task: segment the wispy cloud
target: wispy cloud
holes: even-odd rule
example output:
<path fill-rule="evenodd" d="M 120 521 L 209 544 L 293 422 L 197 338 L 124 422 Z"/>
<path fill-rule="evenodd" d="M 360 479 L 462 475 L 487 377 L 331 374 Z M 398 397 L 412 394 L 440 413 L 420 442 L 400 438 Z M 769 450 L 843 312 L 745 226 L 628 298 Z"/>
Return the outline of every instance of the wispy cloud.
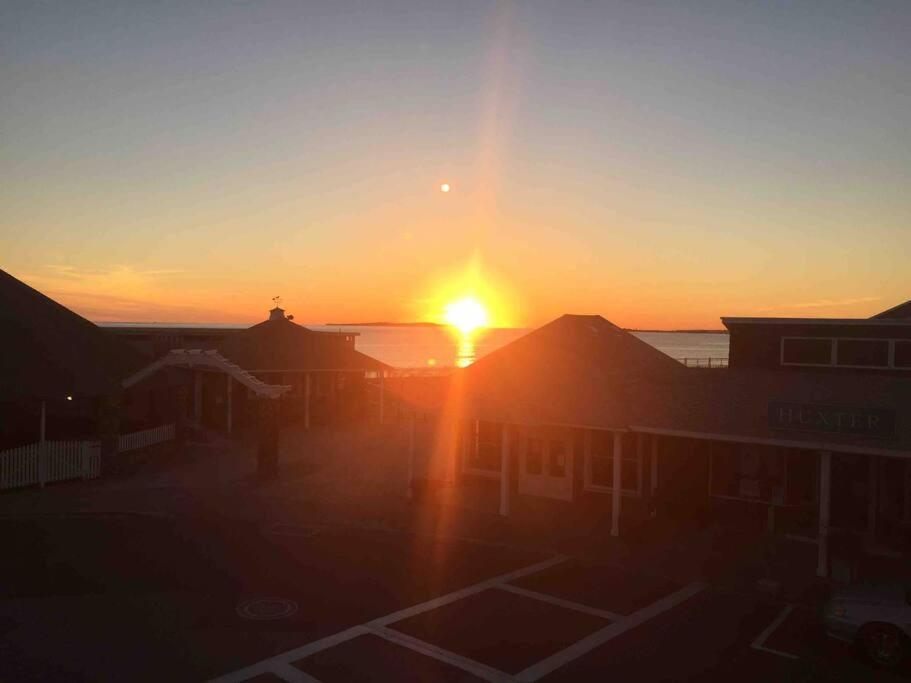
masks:
<path fill-rule="evenodd" d="M 867 296 L 862 297 L 854 297 L 835 300 L 829 299 L 822 299 L 814 301 L 798 303 L 792 303 L 761 307 L 759 311 L 790 310 L 815 309 L 826 308 L 837 308 L 872 302 L 879 301 L 881 297 Z"/>
<path fill-rule="evenodd" d="M 36 273 L 23 274 L 21 278 L 34 287 L 85 317 L 97 321 L 223 322 L 234 320 L 238 315 L 188 301 L 174 303 L 173 286 L 170 292 L 166 286 L 168 278 L 185 272 L 178 270 L 137 269 L 131 266 L 119 265 L 107 268 L 82 267 L 47 263 Z"/>

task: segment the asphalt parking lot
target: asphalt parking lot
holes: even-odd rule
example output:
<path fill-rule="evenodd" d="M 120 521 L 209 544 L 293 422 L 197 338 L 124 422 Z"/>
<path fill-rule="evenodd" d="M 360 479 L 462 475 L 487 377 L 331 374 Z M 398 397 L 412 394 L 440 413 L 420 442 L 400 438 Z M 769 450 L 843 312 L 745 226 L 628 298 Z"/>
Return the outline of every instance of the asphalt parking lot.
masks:
<path fill-rule="evenodd" d="M 214 519 L 176 519 L 131 515 L 79 515 L 0 519 L 0 534 L 10 551 L 0 569 L 0 680 L 85 681 L 421 681 L 490 681 L 683 680 L 909 680 L 908 672 L 887 675 L 867 668 L 848 647 L 823 637 L 814 611 L 749 595 L 723 593 L 701 583 L 682 584 L 618 567 L 466 540 L 441 539 L 389 531 L 328 526 L 262 525 Z"/>

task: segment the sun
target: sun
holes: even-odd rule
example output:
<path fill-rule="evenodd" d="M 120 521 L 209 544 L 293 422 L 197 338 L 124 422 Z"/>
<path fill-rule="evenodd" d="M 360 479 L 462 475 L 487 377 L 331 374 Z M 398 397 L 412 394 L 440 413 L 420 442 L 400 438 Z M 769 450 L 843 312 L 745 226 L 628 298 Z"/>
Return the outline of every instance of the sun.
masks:
<path fill-rule="evenodd" d="M 487 326 L 489 318 L 488 313 L 484 305 L 473 297 L 466 297 L 450 303 L 445 308 L 444 319 L 446 323 L 456 328 L 464 334 L 468 334 L 479 328 Z"/>

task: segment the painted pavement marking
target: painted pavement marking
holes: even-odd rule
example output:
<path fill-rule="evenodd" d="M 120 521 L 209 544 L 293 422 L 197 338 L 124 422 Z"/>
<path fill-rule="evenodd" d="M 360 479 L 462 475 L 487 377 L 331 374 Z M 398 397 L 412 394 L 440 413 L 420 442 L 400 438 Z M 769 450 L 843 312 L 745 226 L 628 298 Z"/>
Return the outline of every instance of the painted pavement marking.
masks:
<path fill-rule="evenodd" d="M 501 584 L 539 572 L 566 561 L 569 557 L 562 555 L 558 555 L 547 560 L 486 580 L 456 591 L 370 621 L 367 625 L 374 626 L 385 626 L 437 608 L 495 587 Z"/>
<path fill-rule="evenodd" d="M 489 589 L 503 583 L 517 579 L 549 568 L 567 560 L 567 556 L 557 555 L 547 560 L 497 576 L 373 620 L 364 625 L 355 626 L 337 633 L 272 657 L 231 673 L 212 679 L 211 683 L 240 683 L 262 673 L 270 672 L 289 680 L 286 676 L 289 669 L 299 670 L 290 666 L 290 662 L 299 660 L 352 639 L 358 636 L 375 631 L 395 622 L 436 608 Z M 312 677 L 308 677 L 307 681 L 317 681 Z M 459 657 L 453 653 L 451 657 Z"/>
<path fill-rule="evenodd" d="M 387 627 L 370 627 L 370 632 L 391 642 L 459 668 L 472 674 L 477 677 L 492 683 L 506 683 L 514 680 L 509 674 L 472 659 L 457 654 L 435 645 Z"/>
<path fill-rule="evenodd" d="M 526 589 L 509 584 L 496 585 L 497 589 L 513 593 L 522 596 L 576 611 L 603 618 L 614 622 L 626 619 L 625 615 L 604 610 L 573 601 L 564 599 L 548 594 Z"/>
<path fill-rule="evenodd" d="M 494 577 L 347 629 L 288 651 L 215 679 L 210 683 L 241 683 L 263 673 L 272 673 L 291 683 L 319 683 L 318 679 L 294 667 L 292 663 L 365 634 L 371 634 L 429 657 L 456 667 L 492 683 L 503 683 L 509 681 L 533 682 L 626 632 L 675 607 L 704 590 L 706 584 L 694 582 L 628 615 L 622 615 L 508 584 L 508 582 L 542 571 L 567 560 L 567 556 L 559 555 L 547 560 Z M 388 627 L 392 624 L 493 588 L 508 591 L 521 596 L 604 618 L 613 622 L 552 655 L 528 667 L 514 676 L 490 666 Z M 753 644 L 758 649 L 775 628 L 787 617 L 788 611 L 767 628 Z M 794 656 L 769 650 L 790 657 Z"/>
<path fill-rule="evenodd" d="M 702 591 L 707 586 L 700 582 L 694 582 L 669 595 L 664 597 L 610 625 L 593 633 L 551 656 L 546 658 L 518 673 L 514 678 L 519 681 L 528 682 L 537 680 L 616 637 L 675 607 Z"/>
<path fill-rule="evenodd" d="M 794 609 L 794 605 L 786 605 L 777 616 L 757 637 L 750 646 L 754 649 L 770 653 L 787 658 L 798 660 L 798 656 L 787 652 L 765 647 L 764 644 L 777 628 L 783 624 Z"/>

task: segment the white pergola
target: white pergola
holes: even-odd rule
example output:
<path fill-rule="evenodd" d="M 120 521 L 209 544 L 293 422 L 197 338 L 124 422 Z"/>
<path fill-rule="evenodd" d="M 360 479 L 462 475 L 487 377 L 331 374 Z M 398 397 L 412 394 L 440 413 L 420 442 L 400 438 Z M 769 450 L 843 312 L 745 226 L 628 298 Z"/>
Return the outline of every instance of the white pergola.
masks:
<path fill-rule="evenodd" d="M 289 385 L 279 385 L 267 384 L 214 350 L 184 349 L 175 349 L 121 382 L 124 388 L 128 388 L 144 380 L 165 367 L 180 367 L 194 370 L 194 417 L 198 419 L 201 413 L 202 389 L 200 371 L 205 370 L 223 373 L 230 379 L 234 379 L 252 391 L 258 396 L 271 399 L 277 399 L 293 388 Z M 232 428 L 232 383 L 228 380 L 226 392 L 227 430 L 230 434 Z"/>

